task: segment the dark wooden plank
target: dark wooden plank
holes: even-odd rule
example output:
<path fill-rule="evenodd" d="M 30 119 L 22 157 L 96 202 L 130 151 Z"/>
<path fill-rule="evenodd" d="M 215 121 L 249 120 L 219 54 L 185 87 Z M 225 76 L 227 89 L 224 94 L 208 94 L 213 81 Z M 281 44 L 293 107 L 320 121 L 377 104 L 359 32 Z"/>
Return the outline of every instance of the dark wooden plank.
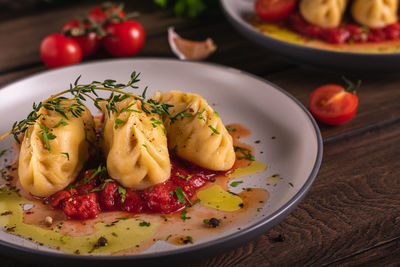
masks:
<path fill-rule="evenodd" d="M 400 266 L 400 239 L 395 240 L 391 241 L 378 246 L 359 253 L 332 263 L 330 265 L 347 267 L 345 266 Z"/>
<path fill-rule="evenodd" d="M 349 123 L 339 126 L 328 126 L 321 123 L 319 124 L 324 139 L 330 139 L 343 134 L 348 134 L 355 130 L 364 128 L 372 125 L 389 123 L 400 118 L 400 77 L 398 76 L 371 76 L 361 77 L 363 84 L 357 92 L 359 97 L 359 106 L 358 111 L 354 119 Z M 331 83 L 345 84 L 339 74 L 304 67 L 302 68 L 289 70 L 266 76 L 266 79 L 270 80 L 289 92 L 302 102 L 306 107 L 307 105 L 309 96 L 314 89 L 324 84 Z M 355 80 L 360 77 L 350 77 Z"/>
<path fill-rule="evenodd" d="M 195 266 L 255 266 L 259 265 L 286 266 L 319 266 L 360 253 L 392 239 L 400 237 L 400 179 L 400 163 L 398 159 L 400 148 L 400 121 L 385 128 L 375 129 L 351 138 L 346 138 L 329 143 L 325 147 L 323 164 L 312 188 L 302 203 L 281 223 L 264 235 L 240 248 L 203 262 Z M 385 255 L 389 255 L 391 250 L 381 250 L 383 259 Z"/>
<path fill-rule="evenodd" d="M 0 55 L 0 73 L 17 68 L 25 65 L 29 65 L 40 62 L 39 49 L 41 40 L 50 33 L 59 32 L 64 24 L 69 20 L 80 16 L 86 13 L 94 6 L 93 2 L 89 2 L 85 1 L 84 3 L 76 4 L 63 8 L 52 10 L 52 12 L 42 12 L 5 21 L 0 24 L 0 35 L 4 37 L 0 39 L 0 51 L 3 51 Z M 197 19 L 188 19 L 178 18 L 174 16 L 171 10 L 159 10 L 155 8 L 152 1 L 142 1 L 146 4 L 137 5 L 132 1 L 127 1 L 127 12 L 137 11 L 141 14 L 135 19 L 143 24 L 149 39 L 152 35 L 165 34 L 167 26 L 174 25 L 179 29 L 191 27 L 195 25 L 203 24 L 204 21 Z M 206 20 L 212 24 L 217 17 L 211 16 Z"/>

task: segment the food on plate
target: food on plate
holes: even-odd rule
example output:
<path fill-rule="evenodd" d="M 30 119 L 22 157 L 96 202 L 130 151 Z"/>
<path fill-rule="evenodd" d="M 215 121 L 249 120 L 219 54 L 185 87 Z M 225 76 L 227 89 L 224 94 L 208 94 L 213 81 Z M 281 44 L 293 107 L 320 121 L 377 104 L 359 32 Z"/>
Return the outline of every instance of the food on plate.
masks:
<path fill-rule="evenodd" d="M 344 12 L 347 4 L 347 0 L 301 0 L 299 6 L 300 13 L 305 20 L 311 24 L 319 26 L 323 28 L 327 28 L 336 27 L 341 23 Z"/>
<path fill-rule="evenodd" d="M 398 21 L 398 10 L 399 0 L 355 0 L 352 5 L 351 10 L 352 15 L 355 21 L 362 25 L 372 28 L 380 28 L 385 27 Z"/>
<path fill-rule="evenodd" d="M 54 101 L 57 110 L 50 110 L 45 108 L 46 103 L 44 103 L 37 113 L 38 117 L 35 122 L 28 126 L 24 135 L 20 151 L 18 173 L 21 184 L 23 188 L 35 196 L 46 197 L 62 189 L 75 180 L 89 158 L 91 149 L 87 140 L 94 140 L 94 123 L 93 118 L 89 110 L 81 106 L 75 106 L 76 102 L 69 100 Z"/>
<path fill-rule="evenodd" d="M 168 30 L 168 39 L 170 47 L 173 52 L 179 59 L 184 60 L 202 60 L 214 53 L 217 47 L 216 46 L 211 38 L 208 38 L 204 41 L 193 41 L 184 39 L 179 36 L 175 31 L 173 27 L 169 27 Z"/>
<path fill-rule="evenodd" d="M 116 103 L 114 112 L 108 112 L 104 103 L 103 110 L 105 120 L 103 134 L 103 149 L 106 160 L 106 164 L 109 175 L 126 187 L 138 189 L 143 189 L 156 184 L 164 182 L 170 177 L 171 167 L 164 125 L 162 123 L 160 115 L 152 113 L 150 114 L 145 113 L 140 100 L 130 97 Z"/>
<path fill-rule="evenodd" d="M 355 116 L 358 105 L 358 98 L 356 94 L 356 89 L 361 85 L 361 81 L 359 81 L 355 84 L 343 77 L 347 84 L 347 88 L 337 84 L 329 84 L 321 86 L 314 90 L 310 96 L 309 101 L 309 108 L 314 117 L 324 123 L 332 125 L 338 125 L 350 121 Z"/>
<path fill-rule="evenodd" d="M 284 16 L 278 20 L 267 20 L 261 15 L 256 6 L 255 13 L 258 15 L 249 18 L 251 24 L 259 31 L 266 35 L 294 43 L 309 46 L 315 48 L 354 52 L 369 53 L 391 53 L 400 51 L 400 24 L 398 21 L 398 0 L 357 0 L 353 1 L 343 0 L 299 0 L 289 14 Z M 276 5 L 283 5 L 287 3 L 287 0 L 272 1 Z"/>
<path fill-rule="evenodd" d="M 293 10 L 296 6 L 296 0 L 283 0 L 279 1 L 273 0 L 259 0 L 255 1 L 255 10 L 258 16 L 265 21 L 273 22 L 277 22 L 286 18 Z"/>
<path fill-rule="evenodd" d="M 178 156 L 206 169 L 221 171 L 226 171 L 232 168 L 235 161 L 235 154 L 233 146 L 232 139 L 219 116 L 208 104 L 206 100 L 199 95 L 190 93 L 184 93 L 175 90 L 165 93 L 157 93 L 154 98 L 158 101 L 168 104 L 172 106 L 169 111 L 170 116 L 164 116 L 164 124 L 167 131 L 169 148 L 174 150 Z"/>
<path fill-rule="evenodd" d="M 237 229 L 260 211 L 270 195 L 264 188 L 237 188 L 244 181 L 228 181 L 264 171 L 268 166 L 255 160 L 253 147 L 239 141 L 239 137 L 245 137 L 251 132 L 239 124 L 224 126 L 220 117 L 200 95 L 175 91 L 163 93 L 158 92 L 153 98 L 146 98 L 147 86 L 140 96 L 124 90 L 128 88 L 136 88 L 140 75 L 133 71 L 130 80 L 124 85 L 110 79 L 79 85 L 80 76 L 67 90 L 58 93 L 37 105 L 33 104 L 33 110 L 26 118 L 14 124 L 10 132 L 2 136 L 1 140 L 12 134 L 20 146 L 15 143 L 15 152 L 20 158 L 1 170 L 0 189 L 0 227 L 10 234 L 18 235 L 42 245 L 69 253 L 100 255 L 123 255 L 140 253 L 158 242 L 168 242 L 175 245 L 187 245 L 217 233 L 203 222 L 212 219 L 214 228 L 221 232 Z M 84 101 L 93 101 L 100 114 L 93 118 Z M 236 192 L 232 193 L 228 188 L 229 183 Z M 64 94 L 72 95 L 69 99 Z"/>

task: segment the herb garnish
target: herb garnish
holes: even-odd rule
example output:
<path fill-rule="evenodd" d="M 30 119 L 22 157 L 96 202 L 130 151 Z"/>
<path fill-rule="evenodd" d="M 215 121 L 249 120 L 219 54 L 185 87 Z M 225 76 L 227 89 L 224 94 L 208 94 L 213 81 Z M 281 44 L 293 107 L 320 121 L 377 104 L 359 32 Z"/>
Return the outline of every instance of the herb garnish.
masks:
<path fill-rule="evenodd" d="M 240 184 L 244 182 L 242 181 L 237 181 L 233 182 L 230 184 L 232 187 L 236 187 Z"/>
<path fill-rule="evenodd" d="M 226 129 L 230 132 L 235 132 L 238 130 L 235 128 L 231 128 L 233 127 L 226 126 Z"/>
<path fill-rule="evenodd" d="M 69 125 L 68 124 L 63 118 L 53 127 L 56 128 L 57 128 L 62 125 L 65 126 Z"/>
<path fill-rule="evenodd" d="M 255 159 L 254 156 L 251 152 L 251 150 L 243 147 L 235 146 L 234 147 L 234 151 L 236 152 L 240 152 L 241 154 L 241 156 L 236 157 L 239 159 L 246 159 L 252 161 L 256 160 Z"/>
<path fill-rule="evenodd" d="M 126 123 L 126 121 L 124 121 L 118 118 L 116 118 L 115 121 L 114 129 L 118 129 L 119 125 Z"/>
<path fill-rule="evenodd" d="M 56 138 L 57 137 L 53 134 L 49 132 L 49 128 L 45 126 L 40 123 L 37 124 L 42 128 L 42 129 L 41 133 L 44 141 L 49 152 L 51 152 L 51 148 L 49 142 L 49 140 L 52 140 Z"/>
<path fill-rule="evenodd" d="M 59 113 L 66 120 L 60 121 L 60 125 L 64 125 L 68 119 L 67 113 L 71 113 L 73 117 L 81 117 L 86 108 L 83 102 L 89 99 L 93 101 L 96 108 L 102 110 L 99 103 L 106 102 L 105 107 L 108 114 L 117 112 L 116 104 L 129 97 L 139 100 L 143 111 L 147 113 L 165 114 L 169 116 L 168 109 L 172 105 L 161 103 L 152 99 L 145 99 L 146 87 L 141 96 L 128 92 L 122 90 L 129 88 L 137 89 L 136 83 L 140 81 L 139 78 L 140 73 L 131 72 L 130 80 L 125 84 L 116 83 L 116 80 L 107 79 L 102 82 L 94 81 L 88 84 L 78 84 L 81 76 L 78 77 L 68 90 L 62 91 L 50 97 L 46 100 L 38 104 L 33 103 L 32 110 L 24 120 L 18 121 L 13 124 L 11 131 L 0 137 L 0 141 L 10 135 L 13 135 L 16 141 L 20 144 L 19 134 L 27 132 L 28 126 L 38 123 L 38 120 L 42 115 L 39 110 L 42 108 Z M 43 130 L 42 135 L 47 148 L 51 152 L 49 141 L 57 137 L 50 133 L 48 128 L 43 125 L 39 124 Z M 109 91 L 111 95 L 107 98 L 100 98 L 96 91 Z M 67 106 L 61 105 L 61 102 L 66 100 L 73 100 L 73 103 Z M 73 95 L 71 99 L 62 96 L 68 93 Z M 137 111 L 128 108 L 124 111 Z"/>
<path fill-rule="evenodd" d="M 118 192 L 121 196 L 121 202 L 124 203 L 126 198 L 126 189 L 123 187 L 119 185 L 118 188 Z"/>
<path fill-rule="evenodd" d="M 143 221 L 139 223 L 139 226 L 142 227 L 148 227 L 152 224 L 151 223 Z"/>
<path fill-rule="evenodd" d="M 220 134 L 221 133 L 217 131 L 212 125 L 208 125 L 208 129 L 209 128 L 214 132 L 210 135 L 216 134 Z"/>
<path fill-rule="evenodd" d="M 198 119 L 201 120 L 206 121 L 206 120 L 203 116 L 202 114 L 207 110 L 205 109 L 204 109 L 199 112 L 198 113 Z"/>
<path fill-rule="evenodd" d="M 186 216 L 187 212 L 187 208 L 186 205 L 184 209 L 181 213 L 181 214 L 180 218 L 184 221 L 188 219 L 191 219 L 191 217 L 188 217 Z"/>
<path fill-rule="evenodd" d="M 184 204 L 186 203 L 185 199 L 183 193 L 184 195 L 184 193 L 181 187 L 180 186 L 175 189 L 175 193 L 178 199 L 178 202 Z"/>
<path fill-rule="evenodd" d="M 190 175 L 186 176 L 178 173 L 174 174 L 178 177 L 183 179 L 187 181 L 195 175 Z"/>
<path fill-rule="evenodd" d="M 0 157 L 2 157 L 7 151 L 7 149 L 5 149 L 0 152 Z"/>
<path fill-rule="evenodd" d="M 182 121 L 185 117 L 193 117 L 195 116 L 191 113 L 185 112 L 189 110 L 189 108 L 186 109 L 176 114 L 175 116 L 171 117 L 170 115 L 169 119 L 170 117 L 170 124 L 173 124 L 179 117 Z"/>

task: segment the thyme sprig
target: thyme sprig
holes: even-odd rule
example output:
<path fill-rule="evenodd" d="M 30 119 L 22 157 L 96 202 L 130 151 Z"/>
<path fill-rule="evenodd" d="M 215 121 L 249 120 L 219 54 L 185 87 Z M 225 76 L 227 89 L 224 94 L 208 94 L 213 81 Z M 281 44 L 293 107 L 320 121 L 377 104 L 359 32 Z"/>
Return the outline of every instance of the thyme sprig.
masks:
<path fill-rule="evenodd" d="M 105 102 L 105 107 L 107 111 L 108 115 L 117 111 L 116 107 L 116 103 L 120 102 L 129 97 L 133 98 L 140 101 L 142 110 L 148 114 L 153 113 L 170 116 L 168 110 L 173 105 L 166 104 L 150 99 L 146 99 L 147 86 L 141 95 L 137 95 L 123 90 L 128 88 L 139 89 L 136 85 L 139 81 L 140 73 L 133 71 L 130 76 L 130 80 L 126 84 L 118 83 L 115 80 L 107 79 L 102 82 L 94 81 L 88 84 L 79 84 L 80 76 L 75 80 L 73 84 L 71 82 L 69 89 L 60 92 L 50 97 L 46 100 L 38 104 L 33 103 L 32 110 L 25 119 L 14 123 L 11 131 L 0 137 L 0 141 L 10 135 L 13 135 L 16 141 L 20 143 L 19 135 L 25 133 L 30 125 L 37 123 L 42 114 L 39 112 L 42 107 L 47 110 L 54 111 L 62 115 L 65 120 L 69 119 L 69 113 L 74 117 L 81 117 L 86 107 L 83 102 L 89 99 L 93 101 L 96 108 L 101 111 L 100 102 Z M 110 96 L 105 99 L 98 96 L 97 91 L 110 91 Z M 46 129 L 42 127 L 46 144 L 50 148 L 47 141 L 54 137 L 48 135 Z M 65 100 L 74 100 L 71 104 L 66 106 L 60 104 Z M 67 98 L 62 95 L 68 94 L 72 94 L 72 98 Z M 63 126 L 67 121 L 61 121 Z M 127 109 L 123 111 L 131 111 Z M 136 110 L 131 110 L 136 112 Z"/>

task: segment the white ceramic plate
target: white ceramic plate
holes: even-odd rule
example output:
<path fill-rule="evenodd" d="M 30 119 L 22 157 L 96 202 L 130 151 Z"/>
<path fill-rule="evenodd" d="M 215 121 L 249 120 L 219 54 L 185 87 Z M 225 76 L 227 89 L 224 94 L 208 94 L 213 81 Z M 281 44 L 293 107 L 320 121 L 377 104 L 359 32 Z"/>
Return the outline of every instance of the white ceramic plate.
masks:
<path fill-rule="evenodd" d="M 269 167 L 265 172 L 255 175 L 250 179 L 243 179 L 245 187 L 258 187 L 267 188 L 270 193 L 270 198 L 260 213 L 254 218 L 249 218 L 248 223 L 242 226 L 240 231 L 233 229 L 222 234 L 213 236 L 187 246 L 174 246 L 163 242 L 154 246 L 140 255 L 126 256 L 81 256 L 65 254 L 38 246 L 28 241 L 0 231 L 0 252 L 6 253 L 36 262 L 53 262 L 62 260 L 66 263 L 85 260 L 89 263 L 103 263 L 111 260 L 121 262 L 159 260 L 180 255 L 182 259 L 196 255 L 212 254 L 232 246 L 238 245 L 266 231 L 285 217 L 298 203 L 312 184 L 320 165 L 322 157 L 322 141 L 317 125 L 306 109 L 295 99 L 286 92 L 271 83 L 236 69 L 210 64 L 161 59 L 127 59 L 123 60 L 109 60 L 62 68 L 37 74 L 6 86 L 0 90 L 0 99 L 5 100 L 0 107 L 0 134 L 9 131 L 14 121 L 23 119 L 31 110 L 32 103 L 42 101 L 50 95 L 67 88 L 81 74 L 80 84 L 95 80 L 114 79 L 120 82 L 126 82 L 133 69 L 141 73 L 140 88 L 149 85 L 148 96 L 152 95 L 156 90 L 165 91 L 176 89 L 200 94 L 207 99 L 209 103 L 218 103 L 214 108 L 219 114 L 225 124 L 240 123 L 252 131 L 251 138 L 242 141 L 255 145 L 256 150 L 255 154 L 256 160 L 267 163 Z M 275 187 L 266 187 L 267 177 L 278 172 L 285 179 Z M 11 136 L 7 140 L 0 142 L 0 151 L 10 146 Z M 261 140 L 260 144 L 254 144 L 254 140 Z M 289 181 L 294 187 L 289 186 Z"/>

